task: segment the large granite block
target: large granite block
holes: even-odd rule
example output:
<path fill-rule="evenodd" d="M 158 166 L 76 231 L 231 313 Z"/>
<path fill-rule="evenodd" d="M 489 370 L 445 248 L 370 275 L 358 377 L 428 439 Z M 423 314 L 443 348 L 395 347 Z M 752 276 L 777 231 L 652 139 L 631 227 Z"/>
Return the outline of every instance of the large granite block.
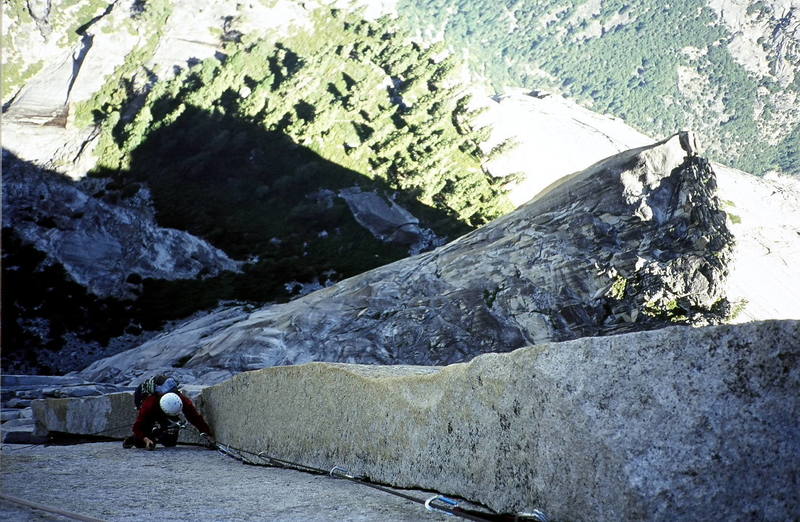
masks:
<path fill-rule="evenodd" d="M 428 488 L 478 501 L 503 512 L 540 508 L 559 520 L 722 520 L 743 519 L 788 520 L 800 517 L 800 330 L 799 321 L 773 321 L 741 325 L 699 328 L 684 327 L 547 344 L 477 357 L 471 362 L 437 368 L 369 366 L 319 363 L 246 372 L 202 392 L 206 412 L 221 442 L 324 469 L 339 465 L 387 484 Z"/>

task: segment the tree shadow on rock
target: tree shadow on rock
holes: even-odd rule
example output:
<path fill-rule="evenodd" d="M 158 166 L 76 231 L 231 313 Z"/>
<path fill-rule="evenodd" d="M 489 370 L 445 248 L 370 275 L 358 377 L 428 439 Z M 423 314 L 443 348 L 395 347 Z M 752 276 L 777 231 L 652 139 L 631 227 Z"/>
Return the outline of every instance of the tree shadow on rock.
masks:
<path fill-rule="evenodd" d="M 145 323 L 152 325 L 165 318 L 182 317 L 200 309 L 212 307 L 220 300 L 237 300 L 258 303 L 290 300 L 300 283 L 337 281 L 408 256 L 408 247 L 381 242 L 355 221 L 347 204 L 335 194 L 338 190 L 354 186 L 384 194 L 394 193 L 385 182 L 373 179 L 329 161 L 280 132 L 266 131 L 263 127 L 220 112 L 212 112 L 189 106 L 170 124 L 149 132 L 147 138 L 132 152 L 129 170 L 103 174 L 112 176 L 114 193 L 97 194 L 106 198 L 133 193 L 141 185 L 149 186 L 161 226 L 184 230 L 205 239 L 238 260 L 249 261 L 241 274 L 227 273 L 212 279 L 173 282 L 145 280 L 140 301 L 144 312 L 153 317 Z M 416 201 L 413 194 L 397 194 L 398 201 L 421 221 L 422 225 L 451 238 L 469 231 L 468 227 L 453 217 Z"/>

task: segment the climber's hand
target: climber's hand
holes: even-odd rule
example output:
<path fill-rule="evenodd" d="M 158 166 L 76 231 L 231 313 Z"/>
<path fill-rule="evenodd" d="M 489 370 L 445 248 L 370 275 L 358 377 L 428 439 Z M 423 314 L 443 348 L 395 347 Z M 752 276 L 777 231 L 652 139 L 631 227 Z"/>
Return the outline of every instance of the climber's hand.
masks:
<path fill-rule="evenodd" d="M 146 436 L 144 439 L 145 447 L 145 449 L 150 450 L 154 450 L 155 448 L 155 442 Z"/>

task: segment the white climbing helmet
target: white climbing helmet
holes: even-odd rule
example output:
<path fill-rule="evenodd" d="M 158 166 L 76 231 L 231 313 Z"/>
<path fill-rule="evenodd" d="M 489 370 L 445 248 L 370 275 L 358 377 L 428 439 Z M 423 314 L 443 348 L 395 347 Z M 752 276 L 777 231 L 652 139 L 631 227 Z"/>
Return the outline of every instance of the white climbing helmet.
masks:
<path fill-rule="evenodd" d="M 175 393 L 166 393 L 161 397 L 160 402 L 160 406 L 163 412 L 169 415 L 176 415 L 182 411 L 183 404 L 181 398 Z"/>

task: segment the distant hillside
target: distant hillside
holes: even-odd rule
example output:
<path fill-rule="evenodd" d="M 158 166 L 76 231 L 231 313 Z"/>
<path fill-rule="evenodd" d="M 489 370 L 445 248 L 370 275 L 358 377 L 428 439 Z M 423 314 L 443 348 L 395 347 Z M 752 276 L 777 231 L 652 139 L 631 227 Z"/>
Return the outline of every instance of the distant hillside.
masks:
<path fill-rule="evenodd" d="M 490 80 L 500 92 L 508 86 L 555 90 L 580 101 L 595 111 L 611 113 L 650 135 L 666 135 L 681 127 L 695 129 L 713 159 L 759 175 L 771 170 L 800 175 L 800 75 L 798 68 L 800 53 L 800 9 L 796 3 L 783 0 L 763 0 L 737 3 L 710 0 L 704 5 L 685 0 L 665 4 L 648 0 L 567 0 L 517 0 L 499 3 L 486 0 L 399 0 L 400 18 L 429 38 L 443 37 L 449 46 L 467 55 L 474 71 Z"/>

